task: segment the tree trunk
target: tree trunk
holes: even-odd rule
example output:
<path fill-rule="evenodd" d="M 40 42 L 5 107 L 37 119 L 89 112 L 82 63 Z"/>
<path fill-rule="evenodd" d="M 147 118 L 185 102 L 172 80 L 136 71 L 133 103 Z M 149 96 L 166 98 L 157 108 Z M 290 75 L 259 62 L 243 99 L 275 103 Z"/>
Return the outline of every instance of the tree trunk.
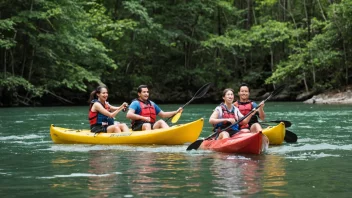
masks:
<path fill-rule="evenodd" d="M 247 0 L 247 20 L 246 29 L 250 29 L 250 28 L 252 24 L 252 14 L 251 16 L 252 12 L 252 0 Z"/>
<path fill-rule="evenodd" d="M 285 8 L 284 5 L 281 5 L 282 7 L 285 11 L 285 13 L 288 13 L 292 19 L 292 21 L 296 29 L 298 29 L 295 19 L 291 11 L 291 7 L 289 1 L 286 6 Z"/>
<path fill-rule="evenodd" d="M 34 0 L 31 1 L 30 12 L 32 12 L 33 8 L 33 6 Z"/>
<path fill-rule="evenodd" d="M 13 49 L 16 49 L 14 48 L 10 49 L 10 51 L 11 63 L 10 63 L 12 70 L 12 75 L 15 76 L 15 60 L 13 54 Z M 17 32 L 16 30 L 13 37 L 13 40 L 16 40 Z"/>
<path fill-rule="evenodd" d="M 7 76 L 6 73 L 7 73 L 6 66 L 7 62 L 6 58 L 7 54 L 7 50 L 5 48 L 4 53 L 4 66 L 3 64 L 4 68 L 3 71 L 4 69 L 4 78 L 5 80 Z"/>
<path fill-rule="evenodd" d="M 286 14 L 287 16 L 286 12 L 287 8 L 287 4 L 288 4 L 286 0 L 284 0 L 284 3 L 283 8 L 284 6 L 283 15 L 283 21 L 286 22 Z"/>
<path fill-rule="evenodd" d="M 345 82 L 347 86 L 348 84 L 348 77 L 349 79 L 348 73 L 349 69 L 348 71 L 348 63 L 347 59 L 346 44 L 344 39 L 343 42 L 343 46 L 344 54 L 343 52 L 344 56 L 344 60 L 345 72 Z"/>
<path fill-rule="evenodd" d="M 253 16 L 254 24 L 257 24 L 256 13 L 255 14 L 255 9 L 252 9 Z"/>
<path fill-rule="evenodd" d="M 307 84 L 305 72 L 303 72 L 303 81 L 305 86 L 306 92 L 309 92 L 309 89 Z"/>
<path fill-rule="evenodd" d="M 28 48 L 24 47 L 23 54 L 23 60 L 22 64 L 21 77 L 24 77 L 24 74 L 25 66 L 27 58 L 27 53 L 26 55 L 27 51 L 26 49 Z"/>
<path fill-rule="evenodd" d="M 192 60 L 192 56 L 193 50 L 192 51 L 193 44 L 190 42 L 185 42 L 185 47 L 184 51 L 185 55 L 185 68 L 188 68 L 191 64 Z M 200 15 L 197 15 L 194 22 L 190 27 L 191 31 L 190 37 L 193 38 L 196 27 L 198 23 L 198 20 Z"/>
<path fill-rule="evenodd" d="M 114 5 L 113 18 L 116 22 L 119 18 L 118 16 L 119 10 L 118 11 L 119 8 L 119 1 L 117 0 L 116 1 Z"/>
<path fill-rule="evenodd" d="M 327 21 L 327 20 L 325 16 L 324 11 L 321 5 L 320 0 L 317 0 L 320 10 L 321 13 L 324 20 Z"/>
<path fill-rule="evenodd" d="M 221 13 L 220 8 L 218 5 L 217 10 L 217 25 L 218 29 L 217 27 L 219 37 L 221 35 L 222 35 L 221 20 L 221 18 L 220 11 Z"/>
<path fill-rule="evenodd" d="M 314 64 L 312 69 L 313 77 L 313 82 L 315 85 L 316 81 L 316 75 L 315 68 Z"/>
<path fill-rule="evenodd" d="M 316 82 L 316 77 L 315 66 L 313 63 L 312 65 L 310 61 L 309 63 L 306 63 L 312 66 L 313 83 L 315 84 Z M 311 61 L 312 59 L 312 55 L 310 54 L 312 54 L 310 50 L 309 52 L 309 57 Z"/>
<path fill-rule="evenodd" d="M 35 49 L 32 50 L 32 55 L 29 68 L 28 77 L 28 81 L 30 82 L 32 74 L 33 66 L 34 59 Z"/>
<path fill-rule="evenodd" d="M 11 59 L 10 62 L 12 63 L 10 63 L 12 71 L 12 75 L 15 76 L 15 72 L 14 63 L 15 62 L 14 59 L 13 53 L 11 49 L 9 50 Z"/>
<path fill-rule="evenodd" d="M 188 46 L 187 48 L 187 43 L 185 40 L 184 45 L 184 68 L 187 69 L 187 50 Z"/>
<path fill-rule="evenodd" d="M 274 53 L 272 47 L 270 47 L 270 51 L 271 61 L 271 70 L 273 74 L 274 72 Z M 273 82 L 273 86 L 275 89 L 275 85 Z"/>
<path fill-rule="evenodd" d="M 311 33 L 310 26 L 311 22 L 309 9 L 310 9 L 311 5 L 310 3 L 308 6 L 306 1 L 311 1 L 309 0 L 304 0 L 304 9 L 306 17 L 307 23 L 307 33 L 308 37 L 307 40 L 310 41 L 311 39 Z"/>

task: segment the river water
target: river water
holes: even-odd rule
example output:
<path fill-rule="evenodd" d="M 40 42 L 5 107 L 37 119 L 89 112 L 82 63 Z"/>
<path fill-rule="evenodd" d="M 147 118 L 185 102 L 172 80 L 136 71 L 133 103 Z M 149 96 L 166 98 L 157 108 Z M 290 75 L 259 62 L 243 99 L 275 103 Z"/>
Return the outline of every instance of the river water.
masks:
<path fill-rule="evenodd" d="M 67 128 L 81 129 L 88 128 L 87 107 L 46 107 L 24 108 L 0 108 L 0 197 L 105 197 L 266 197 L 288 196 L 293 197 L 350 197 L 352 192 L 352 151 L 352 105 L 315 105 L 295 103 L 266 102 L 265 109 L 268 120 L 287 120 L 293 123 L 288 129 L 298 135 L 298 142 L 293 144 L 285 143 L 280 146 L 270 146 L 265 154 L 255 155 L 226 154 L 199 150 L 190 152 L 186 151 L 187 145 L 165 146 L 150 145 L 146 146 L 114 145 L 72 145 L 54 144 L 51 140 L 49 130 L 50 124 Z M 216 104 L 190 104 L 185 109 L 178 123 L 186 123 L 202 117 L 207 119 L 200 137 L 206 137 L 211 134 L 211 126 L 207 121 Z M 177 109 L 179 105 L 160 105 L 164 111 Z M 126 122 L 125 113 L 120 113 L 117 117 L 118 121 Z"/>

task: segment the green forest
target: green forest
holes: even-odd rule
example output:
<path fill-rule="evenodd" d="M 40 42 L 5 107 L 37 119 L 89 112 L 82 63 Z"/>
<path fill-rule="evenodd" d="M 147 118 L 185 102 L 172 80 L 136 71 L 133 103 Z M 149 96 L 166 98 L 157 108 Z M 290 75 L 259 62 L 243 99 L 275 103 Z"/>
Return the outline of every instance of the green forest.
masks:
<path fill-rule="evenodd" d="M 137 96 L 136 89 L 141 83 L 150 86 L 151 99 L 159 102 L 168 103 L 187 101 L 205 83 L 212 81 L 213 85 L 206 100 L 220 99 L 222 89 L 229 87 L 236 89 L 240 83 L 245 82 L 253 88 L 271 92 L 278 85 L 285 84 L 289 100 L 295 100 L 297 95 L 304 93 L 312 94 L 342 88 L 352 84 L 352 0 L 114 0 L 0 0 L 0 106 L 78 105 L 87 103 L 90 92 L 102 83 L 108 86 L 110 101 L 129 101 Z"/>

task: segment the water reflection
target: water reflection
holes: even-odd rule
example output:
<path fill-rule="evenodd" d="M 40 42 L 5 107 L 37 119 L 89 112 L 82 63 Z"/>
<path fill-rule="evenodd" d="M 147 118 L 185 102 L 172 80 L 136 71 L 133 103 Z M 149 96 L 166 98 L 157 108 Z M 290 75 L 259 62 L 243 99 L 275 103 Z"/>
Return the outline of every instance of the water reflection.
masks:
<path fill-rule="evenodd" d="M 216 154 L 214 157 L 214 161 L 210 169 L 214 177 L 212 184 L 214 187 L 210 192 L 216 196 L 234 197 L 233 196 L 249 197 L 255 194 L 261 194 L 279 196 L 287 196 L 284 190 L 280 188 L 286 185 L 285 176 L 285 169 L 284 160 L 281 156 L 267 155 L 254 155 L 244 156 L 234 155 Z"/>
<path fill-rule="evenodd" d="M 157 159 L 155 159 L 155 153 L 143 153 L 137 152 L 133 159 L 131 159 L 130 166 L 131 166 L 129 170 L 127 170 L 126 174 L 128 174 L 128 179 L 131 183 L 130 187 L 134 194 L 141 196 L 144 194 L 147 194 L 151 196 L 156 196 L 159 194 L 154 194 L 154 190 L 155 191 L 159 188 L 158 185 L 159 182 L 156 173 L 160 168 L 156 167 L 153 167 Z"/>
<path fill-rule="evenodd" d="M 288 195 L 284 187 L 286 186 L 288 182 L 287 183 L 286 172 L 285 167 L 287 167 L 285 159 L 281 156 L 277 155 L 267 155 L 265 156 L 264 177 L 264 181 L 263 186 L 267 194 L 278 196 L 288 196 Z"/>
<path fill-rule="evenodd" d="M 183 181 L 179 173 L 185 170 L 185 166 L 179 166 L 181 162 L 185 160 L 185 156 L 181 154 L 175 153 L 139 153 L 130 161 L 131 169 L 127 170 L 128 178 L 131 182 L 130 187 L 134 195 L 146 197 L 150 197 L 171 196 L 180 197 L 180 190 L 176 190 L 181 187 L 180 185 Z"/>
<path fill-rule="evenodd" d="M 119 181 L 118 174 L 120 172 L 116 172 L 119 168 L 118 155 L 111 155 L 111 151 L 105 150 L 89 151 L 89 167 L 88 172 L 93 175 L 89 177 L 88 184 L 88 189 L 91 190 L 90 197 L 95 198 L 103 197 L 107 197 L 113 190 L 115 185 L 123 181 Z"/>
<path fill-rule="evenodd" d="M 237 156 L 231 156 L 222 154 L 218 154 L 214 159 L 213 165 L 210 168 L 215 178 L 213 180 L 213 185 L 216 187 L 212 189 L 212 193 L 218 196 L 225 196 L 230 197 L 236 195 L 249 195 L 254 194 L 260 191 L 261 185 L 260 172 L 258 171 L 259 167 L 259 162 L 249 157 Z"/>
<path fill-rule="evenodd" d="M 199 188 L 200 178 L 199 163 L 192 168 L 189 163 L 193 160 L 193 156 L 184 155 L 184 153 L 173 153 L 145 152 L 109 150 L 103 150 L 90 150 L 83 154 L 81 160 L 77 157 L 74 161 L 64 156 L 58 156 L 52 160 L 52 166 L 60 170 L 62 174 L 58 175 L 54 174 L 50 179 L 54 179 L 55 183 L 51 186 L 60 190 L 68 186 L 76 186 L 76 189 L 85 189 L 85 194 L 89 197 L 107 197 L 111 196 L 124 197 L 159 197 L 161 196 L 182 197 L 188 192 L 195 192 L 194 190 Z M 192 177 L 198 178 L 193 181 Z M 197 174 L 192 174 L 196 170 Z"/>

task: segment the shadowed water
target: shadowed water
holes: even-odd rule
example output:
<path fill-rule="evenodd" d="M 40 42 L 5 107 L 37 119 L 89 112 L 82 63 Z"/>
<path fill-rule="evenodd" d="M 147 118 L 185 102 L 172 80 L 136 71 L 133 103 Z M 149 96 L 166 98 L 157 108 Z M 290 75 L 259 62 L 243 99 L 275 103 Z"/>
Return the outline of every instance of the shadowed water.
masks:
<path fill-rule="evenodd" d="M 87 107 L 18 108 L 0 108 L 0 154 L 1 158 L 0 169 L 0 197 L 140 197 L 270 197 L 284 196 L 297 197 L 350 197 L 352 186 L 351 182 L 352 146 L 352 105 L 311 105 L 299 103 L 288 103 L 266 102 L 265 109 L 268 120 L 287 120 L 292 122 L 292 126 L 288 129 L 298 135 L 298 142 L 294 144 L 284 144 L 280 146 L 270 146 L 266 154 L 260 155 L 233 155 L 201 150 L 186 152 L 187 145 L 165 146 L 151 145 L 147 146 L 115 145 L 72 145 L 54 144 L 51 140 L 49 132 L 50 124 L 73 129 L 88 128 Z M 185 123 L 204 117 L 206 121 L 200 137 L 206 137 L 211 134 L 212 127 L 207 121 L 216 104 L 197 105 L 191 104 L 186 107 L 178 123 Z M 175 110 L 179 105 L 160 105 L 163 110 Z M 125 113 L 120 113 L 117 117 L 118 121 L 126 122 Z"/>

